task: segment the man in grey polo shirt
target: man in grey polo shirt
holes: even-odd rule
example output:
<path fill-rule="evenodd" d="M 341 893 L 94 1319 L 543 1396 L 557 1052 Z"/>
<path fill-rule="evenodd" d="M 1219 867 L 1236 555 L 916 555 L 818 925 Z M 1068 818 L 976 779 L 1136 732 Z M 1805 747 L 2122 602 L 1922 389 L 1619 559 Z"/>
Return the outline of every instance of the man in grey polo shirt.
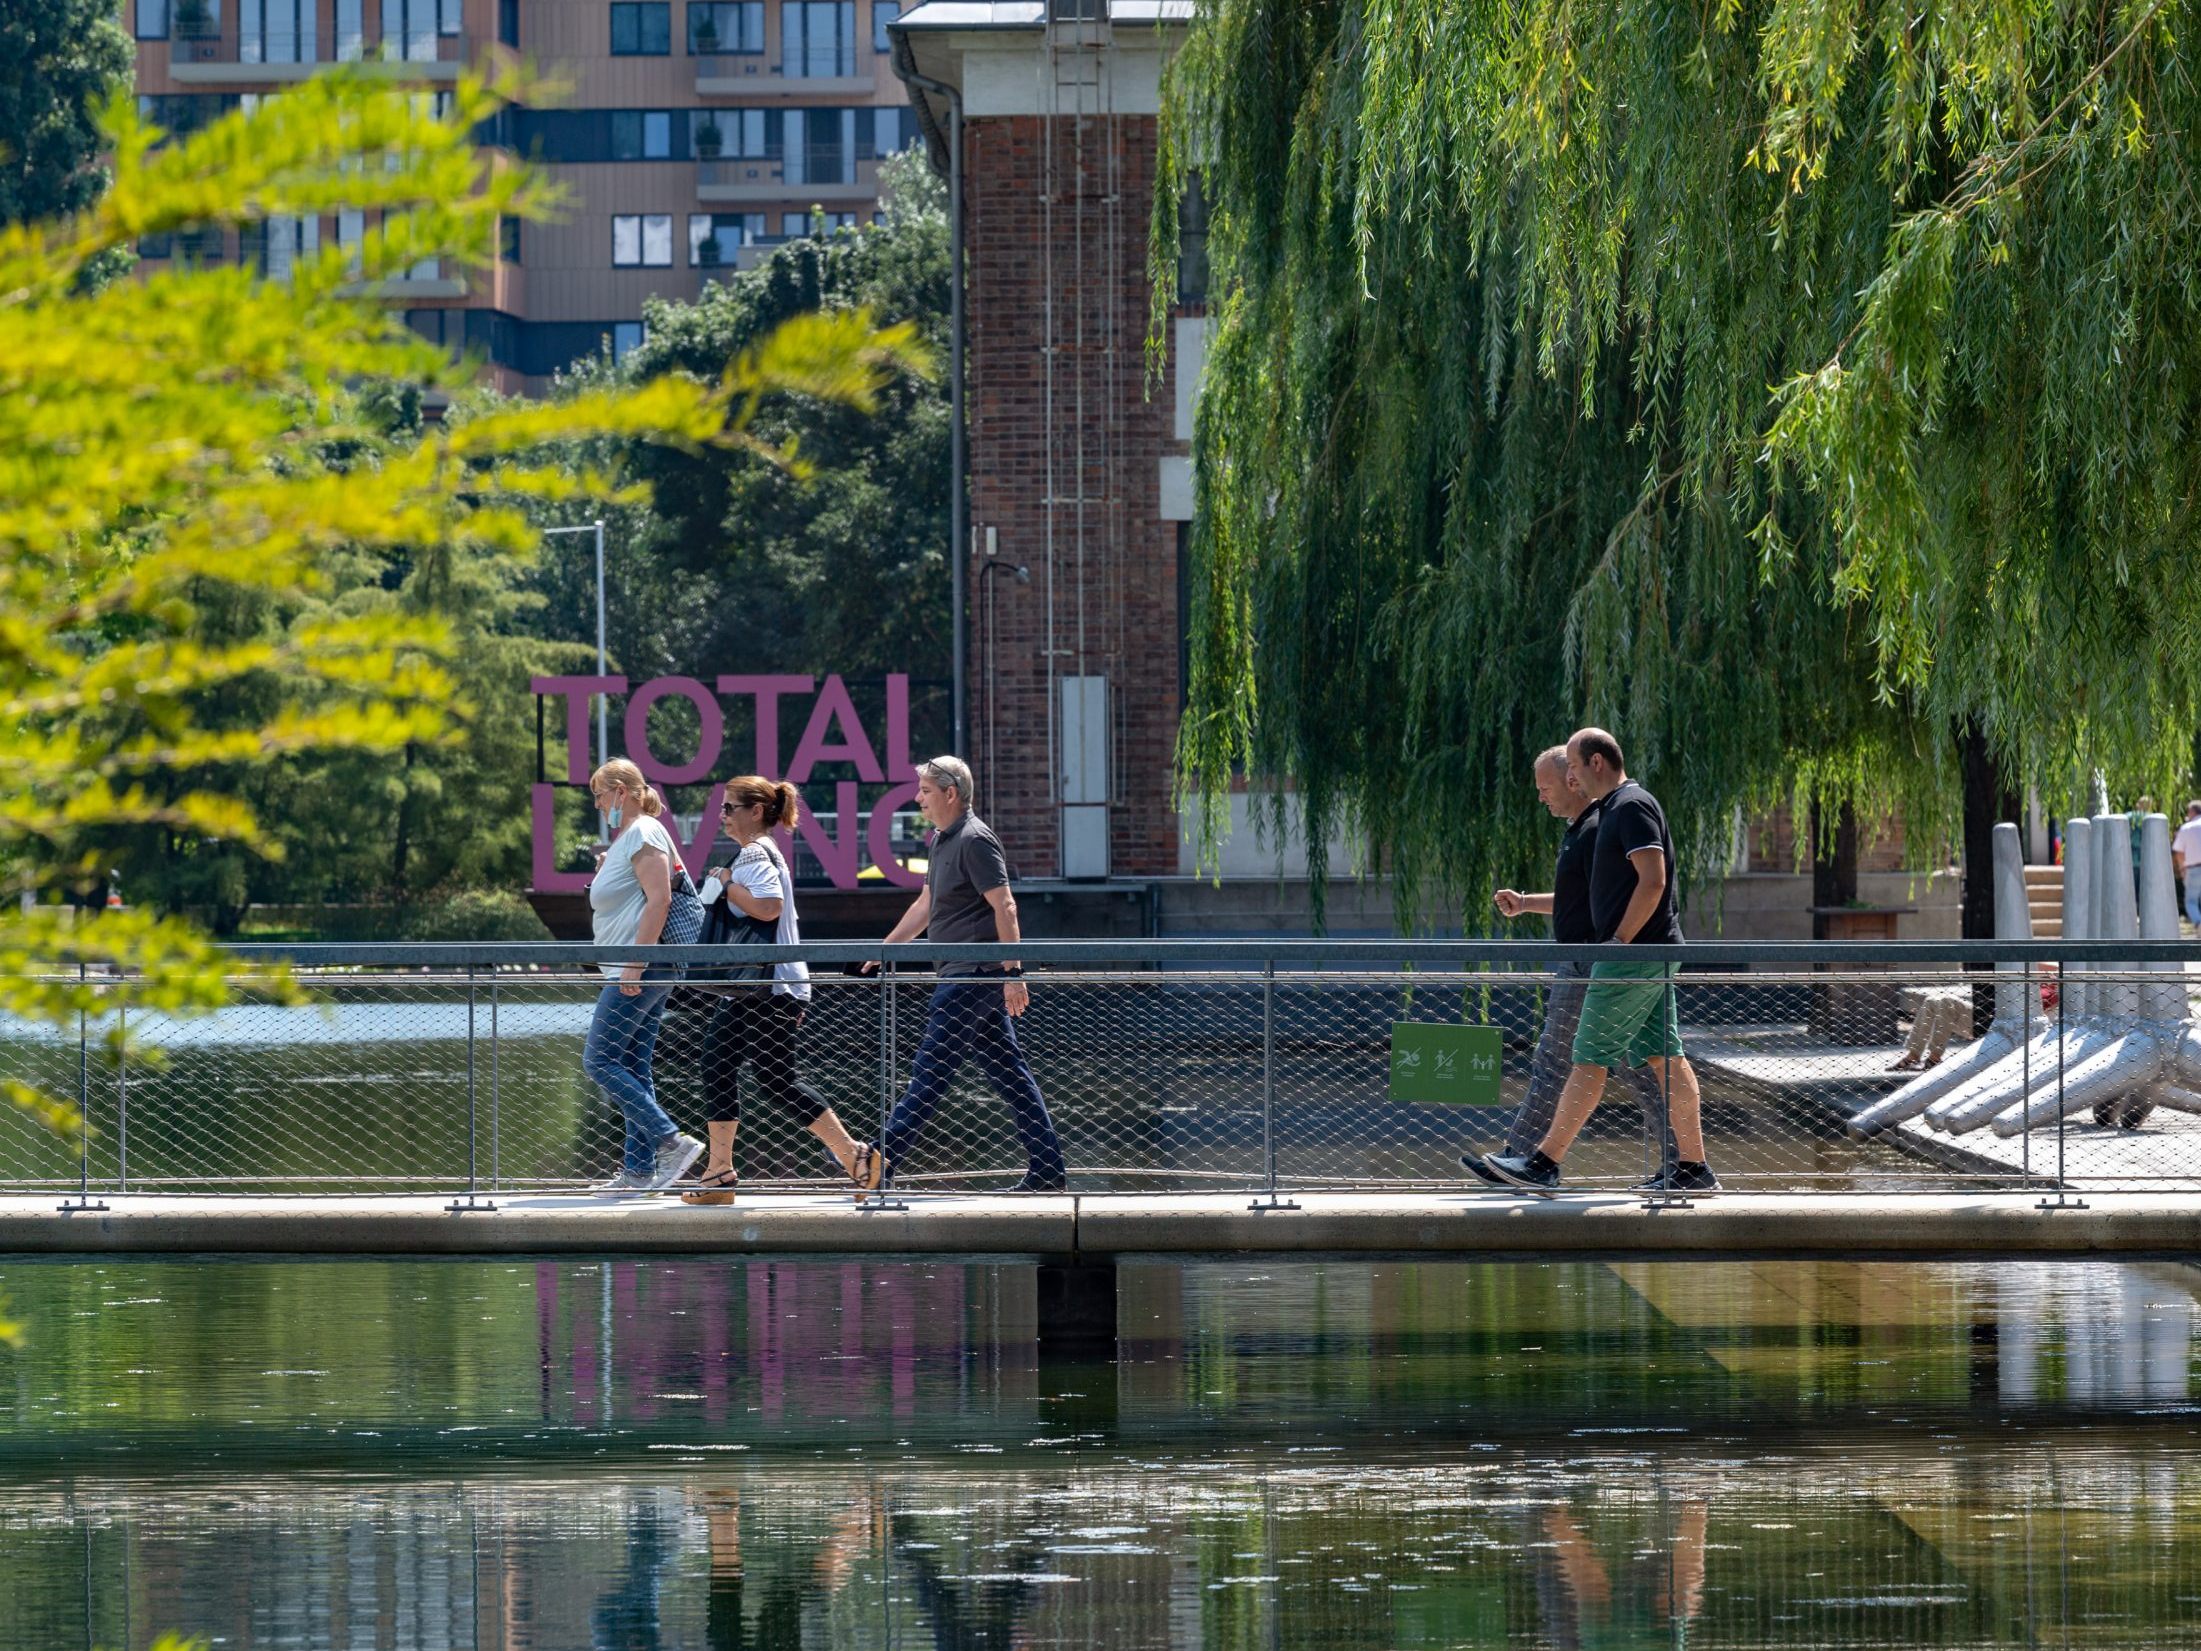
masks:
<path fill-rule="evenodd" d="M 890 1178 L 919 1138 L 964 1060 L 975 1055 L 992 1087 L 1011 1109 L 1028 1161 L 1019 1191 L 1058 1192 L 1067 1188 L 1066 1164 L 1046 1104 L 1016 1036 L 1014 1018 L 1023 1014 L 1030 1000 L 1019 963 L 953 964 L 942 966 L 908 1088 L 895 1104 L 878 1143 L 860 1156 L 857 1180 L 867 1190 Z M 885 941 L 897 945 L 924 933 L 942 943 L 1017 942 L 1021 938 L 1006 856 L 993 831 L 971 811 L 972 777 L 968 765 L 954 756 L 941 756 L 919 765 L 918 805 L 934 828 L 926 885 Z"/>

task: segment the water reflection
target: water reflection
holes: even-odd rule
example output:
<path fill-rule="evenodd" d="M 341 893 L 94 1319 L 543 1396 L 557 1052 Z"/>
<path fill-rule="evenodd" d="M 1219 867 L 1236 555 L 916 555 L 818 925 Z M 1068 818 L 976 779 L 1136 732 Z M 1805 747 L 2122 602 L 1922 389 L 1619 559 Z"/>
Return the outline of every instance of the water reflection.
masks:
<path fill-rule="evenodd" d="M 708 1468 L 396 1483 L 292 1476 L 225 1483 L 0 1488 L 11 1589 L 0 1597 L 0 1642 L 12 1646 L 143 1645 L 152 1624 L 188 1622 L 233 1644 L 273 1646 L 568 1648 L 1095 1645 L 1138 1647 L 1546 1645 L 1863 1646 L 2171 1643 L 2201 1604 L 2201 1480 L 2189 1455 L 2146 1440 L 2092 1440 L 2048 1446 L 1975 1445 L 1958 1465 L 1925 1453 L 1822 1440 L 1762 1462 L 1706 1450 L 1518 1451 L 1259 1469 L 1208 1457 L 1146 1458 L 956 1470 L 930 1465 Z"/>
<path fill-rule="evenodd" d="M 0 1372 L 0 1646 L 145 1646 L 165 1626 L 253 1646 L 553 1648 L 1094 1645 L 1166 1647 L 2163 1644 L 2182 1640 L 2201 1603 L 2201 1414 L 2190 1401 L 2199 1272 L 2175 1265 L 1215 1265 L 1124 1269 L 1120 1364 L 1044 1362 L 1036 1353 L 1029 1267 L 685 1262 L 10 1265 L 3 1283 L 35 1334 Z"/>

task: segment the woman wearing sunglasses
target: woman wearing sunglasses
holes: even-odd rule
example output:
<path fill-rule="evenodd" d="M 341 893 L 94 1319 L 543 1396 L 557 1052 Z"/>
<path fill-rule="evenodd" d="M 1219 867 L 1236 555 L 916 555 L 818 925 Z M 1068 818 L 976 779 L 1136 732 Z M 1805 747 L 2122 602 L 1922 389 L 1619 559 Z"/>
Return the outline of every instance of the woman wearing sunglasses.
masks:
<path fill-rule="evenodd" d="M 870 1149 L 855 1142 L 822 1096 L 796 1075 L 794 1039 L 812 997 L 807 964 L 794 961 L 775 964 L 768 978 L 719 988 L 711 1015 L 701 1065 L 707 1116 L 708 1157 L 697 1183 L 682 1196 L 690 1204 L 732 1204 L 739 1181 L 732 1154 L 740 1119 L 739 1079 L 742 1066 L 754 1063 L 760 1092 L 819 1139 L 856 1184 L 865 1185 Z M 727 782 L 720 825 L 740 848 L 732 863 L 709 872 L 723 887 L 727 901 L 757 930 L 753 939 L 791 946 L 800 942 L 792 876 L 770 832 L 796 824 L 800 799 L 793 785 L 747 774 Z"/>

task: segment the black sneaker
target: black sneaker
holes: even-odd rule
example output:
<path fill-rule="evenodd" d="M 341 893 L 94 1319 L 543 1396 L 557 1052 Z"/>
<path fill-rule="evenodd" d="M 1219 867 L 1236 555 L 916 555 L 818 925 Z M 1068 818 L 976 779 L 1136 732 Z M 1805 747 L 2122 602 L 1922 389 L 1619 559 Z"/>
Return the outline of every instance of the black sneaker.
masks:
<path fill-rule="evenodd" d="M 1654 1194 L 1672 1190 L 1669 1170 L 1660 1173 L 1631 1185 L 1628 1190 L 1633 1193 L 1642 1194 Z"/>
<path fill-rule="evenodd" d="M 1068 1191 L 1067 1180 L 1043 1180 L 1028 1174 L 1008 1190 L 1017 1193 L 1060 1195 Z"/>
<path fill-rule="evenodd" d="M 1708 1163 L 1683 1161 L 1677 1164 L 1666 1178 L 1666 1189 L 1679 1192 L 1717 1192 L 1723 1189 L 1720 1182 Z"/>
<path fill-rule="evenodd" d="M 1482 1182 L 1492 1186 L 1500 1186 L 1507 1185 L 1483 1162 L 1483 1155 L 1474 1153 L 1462 1153 L 1459 1160 L 1463 1167 Z"/>
<path fill-rule="evenodd" d="M 1498 1154 L 1486 1154 L 1481 1163 L 1497 1181 L 1533 1191 L 1555 1190 L 1560 1185 L 1560 1166 L 1537 1150 L 1525 1156 Z"/>

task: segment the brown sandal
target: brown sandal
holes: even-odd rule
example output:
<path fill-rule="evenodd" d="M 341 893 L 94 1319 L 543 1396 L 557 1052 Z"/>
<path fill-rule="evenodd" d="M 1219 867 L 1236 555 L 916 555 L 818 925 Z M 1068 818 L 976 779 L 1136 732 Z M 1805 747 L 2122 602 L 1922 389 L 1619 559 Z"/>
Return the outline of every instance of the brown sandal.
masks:
<path fill-rule="evenodd" d="M 738 1172 L 729 1169 L 700 1178 L 692 1190 L 682 1193 L 681 1202 L 691 1205 L 724 1206 L 735 1203 L 738 1186 Z"/>
<path fill-rule="evenodd" d="M 860 1144 L 856 1147 L 854 1163 L 848 1173 L 856 1189 L 855 1196 L 858 1202 L 881 1186 L 887 1163 L 882 1150 L 869 1144 Z"/>

